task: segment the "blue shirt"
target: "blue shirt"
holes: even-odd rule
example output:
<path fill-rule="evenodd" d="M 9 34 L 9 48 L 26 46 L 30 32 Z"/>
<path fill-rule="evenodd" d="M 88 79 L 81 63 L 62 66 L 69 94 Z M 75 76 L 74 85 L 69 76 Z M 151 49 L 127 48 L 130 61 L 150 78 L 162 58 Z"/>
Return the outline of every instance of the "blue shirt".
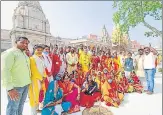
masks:
<path fill-rule="evenodd" d="M 127 71 L 132 71 L 133 69 L 133 59 L 131 58 L 127 58 L 125 59 L 124 70 Z"/>

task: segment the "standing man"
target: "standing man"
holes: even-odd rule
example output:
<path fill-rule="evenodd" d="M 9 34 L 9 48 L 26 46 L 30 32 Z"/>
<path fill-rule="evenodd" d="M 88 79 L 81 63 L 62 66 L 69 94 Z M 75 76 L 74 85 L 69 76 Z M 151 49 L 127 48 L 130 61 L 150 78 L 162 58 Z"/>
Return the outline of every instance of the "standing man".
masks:
<path fill-rule="evenodd" d="M 59 71 L 58 76 L 59 74 L 62 78 L 65 72 L 67 67 L 66 64 L 66 55 L 64 53 L 63 47 L 61 47 L 60 50 L 60 54 L 59 55 L 61 62 L 60 70 Z"/>
<path fill-rule="evenodd" d="M 148 92 L 146 93 L 150 95 L 153 94 L 154 85 L 154 81 L 155 69 L 155 58 L 152 52 L 151 52 L 149 47 L 145 47 L 144 50 L 145 53 L 144 58 L 143 67 L 144 65 L 145 75 L 147 83 L 147 90 L 144 91 Z"/>
<path fill-rule="evenodd" d="M 77 69 L 78 57 L 78 56 L 75 51 L 74 48 L 71 48 L 71 52 L 70 52 L 66 55 L 67 65 L 67 71 L 70 75 L 72 72 L 73 71 Z"/>
<path fill-rule="evenodd" d="M 120 62 L 122 66 L 123 69 L 124 67 L 125 60 L 126 58 L 126 54 L 124 50 L 119 56 L 120 56 Z"/>
<path fill-rule="evenodd" d="M 31 77 L 30 62 L 29 58 L 26 54 L 24 50 L 28 48 L 29 40 L 25 37 L 17 37 L 15 41 L 15 46 L 12 48 L 5 51 L 1 54 L 1 69 L 2 83 L 5 88 L 6 88 L 7 92 L 8 102 L 6 111 L 6 115 L 22 115 L 23 113 L 24 102 L 25 102 L 28 93 L 28 89 L 30 82 L 31 84 L 30 75 Z"/>
<path fill-rule="evenodd" d="M 139 49 L 138 52 L 138 54 L 135 59 L 136 63 L 136 67 L 135 68 L 137 76 L 139 76 L 141 78 L 145 78 L 145 74 L 143 65 L 144 57 L 144 49 Z"/>
<path fill-rule="evenodd" d="M 129 78 L 130 76 L 131 71 L 133 70 L 133 59 L 130 57 L 132 57 L 132 53 L 130 52 L 129 51 L 128 56 L 125 60 L 124 67 L 126 77 Z"/>

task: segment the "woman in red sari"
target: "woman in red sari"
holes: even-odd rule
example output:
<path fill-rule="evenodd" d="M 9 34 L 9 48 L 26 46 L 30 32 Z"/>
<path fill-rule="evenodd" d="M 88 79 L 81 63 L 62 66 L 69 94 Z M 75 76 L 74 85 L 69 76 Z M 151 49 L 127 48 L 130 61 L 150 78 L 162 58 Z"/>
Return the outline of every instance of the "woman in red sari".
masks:
<path fill-rule="evenodd" d="M 77 73 L 79 72 L 75 70 L 74 72 L 73 70 L 74 80 L 75 84 L 79 86 L 80 87 L 82 87 L 83 83 L 84 83 L 84 79 L 82 75 Z"/>
<path fill-rule="evenodd" d="M 94 50 L 93 52 L 93 56 L 92 54 L 91 62 L 93 66 L 93 69 L 96 70 L 97 70 L 98 66 L 98 63 L 100 63 L 100 57 L 98 55 L 97 57 Z"/>
<path fill-rule="evenodd" d="M 134 88 L 134 90 L 138 93 L 142 93 L 143 91 L 143 85 L 142 87 L 141 82 L 135 72 L 133 72 L 135 71 L 131 72 L 131 79 L 130 77 L 129 81 Z"/>
<path fill-rule="evenodd" d="M 102 52 L 101 61 L 101 65 L 104 69 L 105 65 L 105 61 L 107 57 L 106 58 L 105 51 Z"/>
<path fill-rule="evenodd" d="M 119 91 L 117 82 L 116 81 L 114 77 L 114 73 L 112 71 L 108 79 L 109 84 L 111 88 L 109 90 L 109 97 L 118 105 L 115 107 L 118 107 L 123 99 L 124 97 L 124 93 Z M 113 106 L 111 105 L 116 106 L 112 104 L 114 103 L 107 103 L 108 106 Z"/>
<path fill-rule="evenodd" d="M 55 78 L 59 71 L 62 63 L 58 54 L 57 53 L 57 48 L 55 48 L 52 55 L 52 70 L 51 71 L 54 78 Z"/>
<path fill-rule="evenodd" d="M 70 81 L 70 77 L 68 75 L 64 75 L 62 81 L 59 81 L 59 85 L 61 89 L 62 89 L 64 94 L 63 101 L 68 102 L 72 103 L 71 104 L 71 107 L 68 113 L 70 114 L 76 112 L 80 111 L 79 101 L 80 97 L 80 90 L 79 86 L 78 86 L 74 83 Z"/>
<path fill-rule="evenodd" d="M 93 80 L 91 75 L 89 73 L 88 76 L 82 87 L 81 93 L 80 104 L 83 108 L 84 107 L 88 108 L 93 107 L 94 103 L 95 102 L 99 100 L 100 98 L 101 100 L 101 95 L 99 91 L 98 93 L 98 87 L 96 82 L 94 81 Z"/>
<path fill-rule="evenodd" d="M 129 80 L 125 77 L 125 73 L 123 71 L 121 74 L 122 78 L 121 76 L 118 86 L 120 87 L 118 87 L 120 92 L 127 93 L 128 91 L 129 86 L 128 81 Z"/>

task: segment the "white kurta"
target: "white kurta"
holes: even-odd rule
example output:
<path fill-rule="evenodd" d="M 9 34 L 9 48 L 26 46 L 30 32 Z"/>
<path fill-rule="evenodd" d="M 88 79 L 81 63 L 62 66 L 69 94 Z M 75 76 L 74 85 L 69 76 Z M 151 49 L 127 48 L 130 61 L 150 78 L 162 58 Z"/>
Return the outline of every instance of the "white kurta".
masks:
<path fill-rule="evenodd" d="M 145 77 L 144 66 L 143 65 L 144 55 L 137 55 L 136 58 L 136 72 L 137 76 L 141 77 Z"/>
<path fill-rule="evenodd" d="M 66 69 L 66 60 L 65 62 L 66 58 L 65 54 L 60 54 L 59 56 L 62 63 L 61 68 L 60 66 L 60 70 L 58 74 L 61 74 L 59 75 L 63 76 Z"/>
<path fill-rule="evenodd" d="M 76 70 L 77 68 L 78 59 L 78 55 L 74 53 L 75 54 L 71 54 L 71 52 L 66 55 L 66 60 L 68 65 L 67 66 L 67 71 L 69 74 L 73 72 L 72 71 Z M 72 64 L 75 64 L 73 67 Z"/>

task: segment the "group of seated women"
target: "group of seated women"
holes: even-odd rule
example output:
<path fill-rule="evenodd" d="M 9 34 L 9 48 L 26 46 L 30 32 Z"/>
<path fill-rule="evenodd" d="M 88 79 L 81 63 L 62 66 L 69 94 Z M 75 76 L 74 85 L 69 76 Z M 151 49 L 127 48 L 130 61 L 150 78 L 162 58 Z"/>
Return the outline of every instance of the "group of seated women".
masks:
<path fill-rule="evenodd" d="M 62 114 L 69 113 L 69 114 L 80 111 L 80 107 L 92 108 L 90 107 L 94 106 L 94 102 L 100 101 L 105 102 L 106 106 L 111 106 L 118 107 L 122 102 L 124 98 L 125 93 L 129 93 L 134 92 L 142 93 L 143 91 L 143 87 L 138 77 L 135 73 L 134 70 L 131 74 L 129 79 L 125 77 L 125 72 L 121 71 L 122 72 L 108 71 L 106 68 L 101 71 L 91 70 L 85 75 L 83 75 L 79 67 L 78 69 L 69 74 L 67 73 L 69 72 L 65 72 L 64 76 L 62 77 L 58 80 L 58 78 L 55 80 L 50 82 L 44 98 L 43 108 L 42 111 L 42 115 L 58 115 L 58 114 L 55 109 L 55 106 L 59 104 L 61 105 L 63 110 Z"/>

